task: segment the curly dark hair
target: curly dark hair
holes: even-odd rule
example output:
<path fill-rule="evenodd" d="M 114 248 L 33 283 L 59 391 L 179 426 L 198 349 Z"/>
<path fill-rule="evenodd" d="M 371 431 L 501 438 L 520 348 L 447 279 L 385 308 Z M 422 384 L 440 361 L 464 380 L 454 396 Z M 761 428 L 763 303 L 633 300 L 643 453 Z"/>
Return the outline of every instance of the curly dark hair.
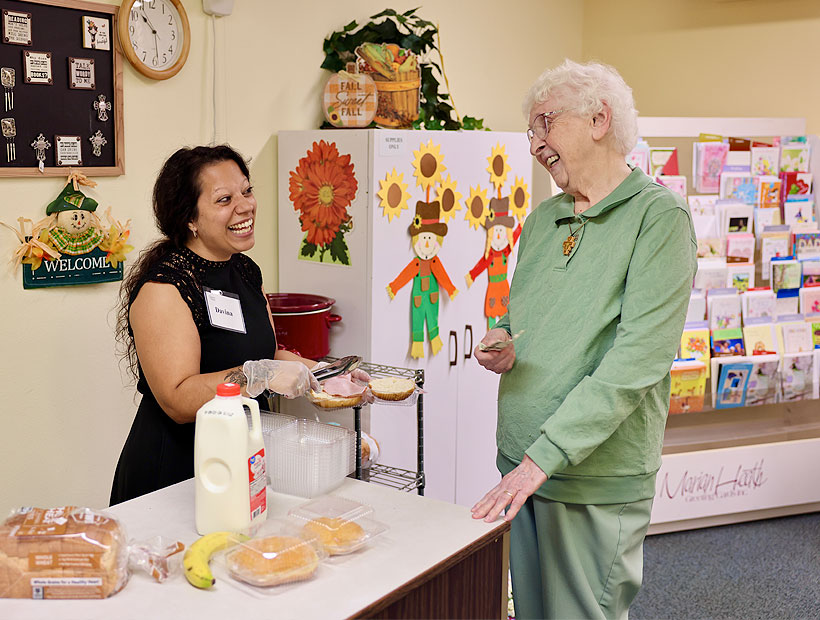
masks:
<path fill-rule="evenodd" d="M 207 166 L 225 161 L 234 161 L 246 178 L 250 178 L 247 163 L 240 154 L 228 145 L 200 146 L 179 149 L 167 159 L 159 173 L 153 189 L 153 211 L 157 227 L 163 236 L 143 250 L 124 278 L 120 288 L 117 312 L 116 337 L 122 360 L 126 363 L 133 379 L 138 380 L 138 362 L 133 335 L 130 328 L 129 315 L 130 307 L 149 271 L 173 249 L 184 247 L 191 233 L 188 225 L 198 217 L 197 204 L 201 191 L 201 171 Z"/>

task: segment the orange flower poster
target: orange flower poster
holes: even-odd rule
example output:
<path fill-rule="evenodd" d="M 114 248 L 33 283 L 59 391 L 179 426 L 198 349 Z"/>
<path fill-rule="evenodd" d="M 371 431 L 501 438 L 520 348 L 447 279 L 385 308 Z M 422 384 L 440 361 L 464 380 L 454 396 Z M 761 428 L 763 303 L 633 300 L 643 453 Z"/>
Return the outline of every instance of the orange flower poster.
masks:
<path fill-rule="evenodd" d="M 345 235 L 353 229 L 353 219 L 348 209 L 356 195 L 358 184 L 350 154 L 341 155 L 335 143 L 322 140 L 313 143 L 312 147 L 289 174 L 289 197 L 299 215 L 301 229 L 305 234 L 300 247 L 299 259 L 323 263 L 350 265 L 350 257 Z"/>

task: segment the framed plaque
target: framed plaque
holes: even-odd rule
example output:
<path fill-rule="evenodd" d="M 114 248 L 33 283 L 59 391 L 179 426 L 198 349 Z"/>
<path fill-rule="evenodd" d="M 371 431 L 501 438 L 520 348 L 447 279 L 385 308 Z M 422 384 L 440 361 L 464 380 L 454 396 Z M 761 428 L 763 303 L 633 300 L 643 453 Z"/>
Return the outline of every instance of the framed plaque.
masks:
<path fill-rule="evenodd" d="M 3 9 L 2 14 L 2 29 L 3 43 L 28 46 L 32 44 L 32 13 L 15 11 Z"/>
<path fill-rule="evenodd" d="M 82 166 L 81 143 L 81 136 L 55 135 L 55 157 L 57 166 Z"/>
<path fill-rule="evenodd" d="M 80 89 L 95 90 L 95 72 L 94 59 L 84 58 L 68 57 L 69 69 L 69 87 L 73 89 Z"/>
<path fill-rule="evenodd" d="M 24 59 L 24 82 L 27 84 L 53 84 L 53 78 L 51 60 L 51 52 L 38 52 L 25 50 L 23 53 Z"/>
<path fill-rule="evenodd" d="M 108 19 L 103 18 L 96 16 L 82 15 L 82 23 L 83 47 L 89 49 L 106 50 L 110 50 L 110 23 Z"/>

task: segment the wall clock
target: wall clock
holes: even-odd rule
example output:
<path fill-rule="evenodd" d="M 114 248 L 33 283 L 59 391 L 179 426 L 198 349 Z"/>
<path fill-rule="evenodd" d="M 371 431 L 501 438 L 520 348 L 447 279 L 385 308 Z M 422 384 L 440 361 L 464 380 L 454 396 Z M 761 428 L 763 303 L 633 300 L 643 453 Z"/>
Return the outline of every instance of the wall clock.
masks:
<path fill-rule="evenodd" d="M 121 46 L 126 57 L 139 72 L 150 78 L 160 80 L 170 78 L 178 73 L 187 60 L 190 44 L 190 27 L 186 12 L 180 0 L 123 0 L 120 8 L 118 22 L 118 34 Z"/>

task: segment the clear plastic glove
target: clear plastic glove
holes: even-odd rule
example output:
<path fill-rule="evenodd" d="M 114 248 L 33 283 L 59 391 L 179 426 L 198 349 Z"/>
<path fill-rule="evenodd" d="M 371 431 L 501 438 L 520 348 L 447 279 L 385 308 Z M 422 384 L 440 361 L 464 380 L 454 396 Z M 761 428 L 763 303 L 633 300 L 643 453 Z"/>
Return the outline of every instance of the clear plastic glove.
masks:
<path fill-rule="evenodd" d="M 364 371 L 357 368 L 350 372 L 350 376 L 351 380 L 364 385 L 368 385 L 371 379 L 370 375 Z M 374 402 L 375 398 L 368 386 L 363 395 L 364 401 L 371 405 Z"/>
<path fill-rule="evenodd" d="M 266 389 L 292 399 L 301 396 L 311 389 L 320 390 L 319 383 L 307 367 L 301 362 L 296 361 L 263 359 L 245 362 L 243 366 L 243 371 L 247 379 L 246 391 L 250 396 L 255 397 L 262 393 Z"/>

